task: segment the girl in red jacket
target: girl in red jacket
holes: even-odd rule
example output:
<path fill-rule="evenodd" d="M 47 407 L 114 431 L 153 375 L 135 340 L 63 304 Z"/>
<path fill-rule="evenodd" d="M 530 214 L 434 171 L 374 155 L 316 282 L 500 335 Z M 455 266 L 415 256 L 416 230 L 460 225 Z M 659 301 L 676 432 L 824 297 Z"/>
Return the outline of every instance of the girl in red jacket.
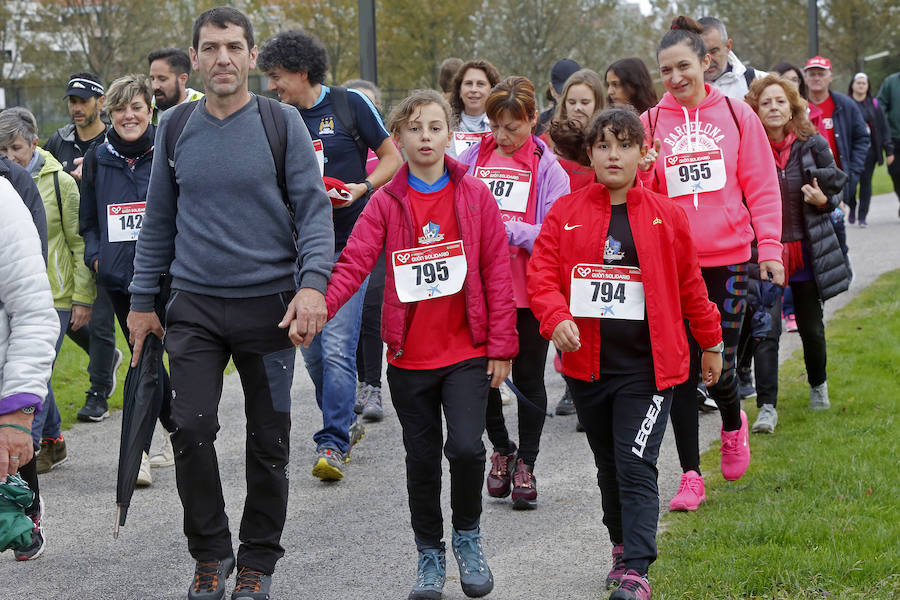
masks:
<path fill-rule="evenodd" d="M 665 197 L 648 190 L 635 180 L 638 164 L 647 151 L 642 123 L 631 109 L 615 108 L 598 113 L 586 132 L 586 145 L 598 182 L 559 199 L 545 219 L 529 262 L 527 288 L 532 310 L 540 322 L 540 332 L 561 351 L 564 374 L 596 461 L 604 518 L 613 546 L 613 567 L 607 578 L 607 588 L 619 585 L 609 598 L 624 600 L 651 598 L 647 567 L 656 557 L 655 539 L 659 510 L 656 463 L 673 395 L 673 387 L 687 379 L 690 359 L 682 320 L 687 318 L 693 335 L 703 347 L 702 370 L 706 384 L 716 383 L 722 366 L 722 335 L 717 308 L 708 299 L 685 212 Z"/>
<path fill-rule="evenodd" d="M 447 421 L 447 441 L 443 448 L 451 470 L 452 550 L 458 562 L 463 593 L 471 597 L 481 597 L 493 589 L 493 578 L 484 556 L 480 532 L 481 499 L 486 453 L 482 440 L 489 387 L 498 387 L 510 373 L 510 361 L 517 352 L 516 314 L 505 232 L 496 202 L 485 184 L 466 174 L 467 167 L 444 155 L 450 143 L 449 106 L 437 91 L 416 91 L 395 108 L 389 120 L 389 129 L 408 160 L 388 183 L 371 197 L 334 269 L 326 296 L 329 318 L 355 293 L 384 250 L 387 266 L 381 333 L 387 347 L 387 377 L 394 406 L 403 429 L 411 521 L 419 554 L 416 583 L 409 595 L 410 600 L 440 598 L 445 579 L 445 554 L 440 503 L 442 431 L 441 408 Z"/>

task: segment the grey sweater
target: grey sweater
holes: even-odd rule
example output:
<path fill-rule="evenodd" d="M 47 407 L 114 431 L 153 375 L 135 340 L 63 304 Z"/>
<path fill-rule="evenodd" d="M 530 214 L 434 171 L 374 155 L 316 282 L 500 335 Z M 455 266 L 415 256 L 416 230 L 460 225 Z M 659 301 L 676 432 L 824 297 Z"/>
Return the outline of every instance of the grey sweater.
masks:
<path fill-rule="evenodd" d="M 255 96 L 244 107 L 221 121 L 208 113 L 203 99 L 189 118 L 175 147 L 178 198 L 172 183 L 164 139 L 171 113 L 163 113 L 157 132 L 145 219 L 136 247 L 133 278 L 130 288 L 132 310 L 151 313 L 161 272 L 173 275 L 172 288 L 216 297 L 239 298 L 260 296 L 296 289 L 297 261 L 289 215 L 277 184 L 275 164 L 265 134 Z M 324 293 L 333 262 L 334 245 L 331 204 L 324 191 L 310 137 L 296 109 L 283 104 L 287 129 L 285 176 L 289 198 L 294 208 L 300 262 L 299 287 L 314 288 Z"/>

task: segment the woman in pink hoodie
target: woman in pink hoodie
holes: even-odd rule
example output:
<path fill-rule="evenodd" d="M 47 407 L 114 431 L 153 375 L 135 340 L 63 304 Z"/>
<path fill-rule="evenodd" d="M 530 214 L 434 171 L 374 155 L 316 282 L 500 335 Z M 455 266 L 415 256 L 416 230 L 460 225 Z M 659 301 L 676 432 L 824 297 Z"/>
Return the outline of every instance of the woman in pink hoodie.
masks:
<path fill-rule="evenodd" d="M 727 480 L 738 480 L 749 466 L 750 456 L 747 417 L 741 409 L 735 367 L 735 353 L 746 304 L 747 266 L 755 239 L 762 278 L 783 284 L 780 198 L 774 163 L 764 130 L 754 112 L 743 102 L 729 99 L 702 79 L 710 60 L 700 34 L 703 28 L 687 17 L 677 17 L 659 45 L 657 56 L 660 74 L 667 91 L 660 103 L 640 116 L 648 133 L 648 143 L 655 149 L 642 166 L 644 183 L 679 204 L 687 214 L 710 300 L 716 304 L 722 316 L 724 351 L 722 377 L 708 390 L 722 414 L 722 474 Z M 698 420 L 695 390 L 698 382 L 699 348 L 688 330 L 692 351 L 692 366 L 688 380 L 676 388 L 672 409 L 672 421 L 683 472 L 680 490 L 669 506 L 673 510 L 695 510 L 705 498 L 704 483 L 699 470 Z"/>

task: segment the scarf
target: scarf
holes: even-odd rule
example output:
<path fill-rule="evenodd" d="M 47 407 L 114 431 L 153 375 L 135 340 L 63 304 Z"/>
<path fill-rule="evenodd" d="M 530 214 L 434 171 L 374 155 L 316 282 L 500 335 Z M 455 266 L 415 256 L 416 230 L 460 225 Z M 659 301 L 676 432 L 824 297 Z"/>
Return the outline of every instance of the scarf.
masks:
<path fill-rule="evenodd" d="M 776 142 L 770 139 L 770 143 L 776 164 L 779 169 L 784 170 L 786 167 L 790 154 L 792 144 L 797 138 L 793 132 L 789 132 L 781 142 Z"/>
<path fill-rule="evenodd" d="M 105 142 L 108 151 L 114 155 L 125 160 L 128 165 L 130 170 L 134 171 L 137 160 L 143 156 L 153 151 L 154 145 L 155 127 L 149 124 L 142 135 L 136 140 L 130 142 L 122 139 L 113 127 L 108 130 Z"/>

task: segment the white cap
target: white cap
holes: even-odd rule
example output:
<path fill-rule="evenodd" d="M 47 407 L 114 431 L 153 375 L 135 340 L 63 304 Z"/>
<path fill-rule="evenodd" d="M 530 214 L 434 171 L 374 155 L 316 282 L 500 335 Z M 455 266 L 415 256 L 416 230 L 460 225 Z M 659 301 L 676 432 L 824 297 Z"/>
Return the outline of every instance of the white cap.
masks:
<path fill-rule="evenodd" d="M 858 79 L 861 78 L 866 78 L 868 81 L 868 77 L 866 73 L 862 72 L 857 72 L 853 77 L 852 81 L 854 82 Z"/>

